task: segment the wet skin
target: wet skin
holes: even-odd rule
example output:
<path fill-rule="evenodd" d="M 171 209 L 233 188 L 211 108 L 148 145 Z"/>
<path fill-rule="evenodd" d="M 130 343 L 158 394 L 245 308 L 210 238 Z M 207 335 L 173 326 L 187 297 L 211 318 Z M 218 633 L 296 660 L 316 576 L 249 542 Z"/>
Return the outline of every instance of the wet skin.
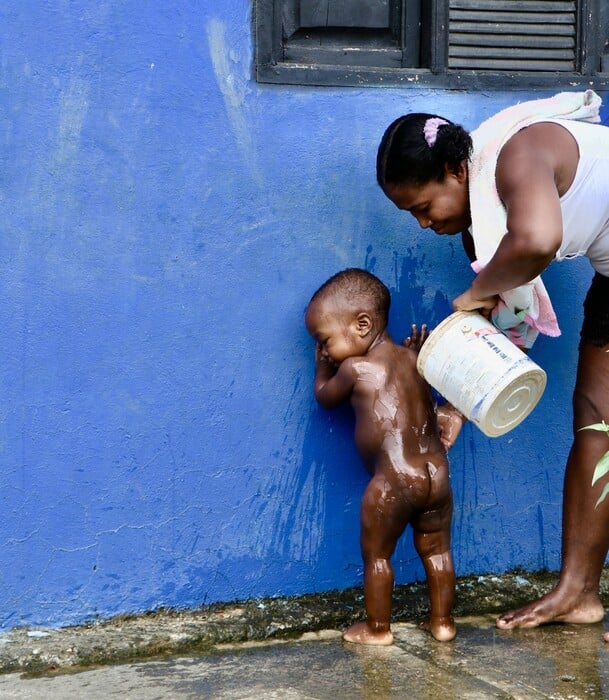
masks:
<path fill-rule="evenodd" d="M 451 640 L 456 632 L 451 615 L 454 599 L 455 578 L 450 547 L 452 500 L 446 453 L 438 434 L 433 400 L 428 386 L 416 371 L 416 350 L 394 344 L 384 328 L 379 328 L 369 314 L 341 310 L 339 302 L 313 302 L 306 315 L 307 328 L 317 343 L 315 393 L 319 403 L 331 409 L 349 398 L 356 414 L 355 442 L 366 467 L 372 476 L 362 498 L 360 542 L 364 564 L 364 589 L 366 620 L 350 627 L 342 634 L 346 641 L 364 644 L 387 645 L 393 643 L 390 622 L 394 576 L 390 560 L 399 539 L 408 524 L 413 527 L 415 547 L 424 564 L 430 592 L 431 617 L 427 627 L 438 641 Z"/>
<path fill-rule="evenodd" d="M 579 428 L 609 418 L 609 344 L 602 348 L 584 343 L 579 352 L 577 375 L 573 398 L 574 414 L 574 439 L 567 463 L 564 486 L 562 535 L 562 562 L 559 582 L 551 593 L 519 609 L 506 612 L 497 619 L 497 626 L 502 629 L 525 628 L 553 622 L 594 623 L 602 620 L 604 612 L 599 595 L 600 576 L 609 547 L 609 498 L 595 508 L 603 484 L 590 487 L 595 465 L 607 448 L 606 438 L 603 434 Z M 574 179 L 579 159 L 578 145 L 569 132 L 558 124 L 538 123 L 522 130 L 508 140 L 501 151 L 496 170 L 497 190 L 507 212 L 507 231 L 493 257 L 475 279 L 471 286 L 453 301 L 454 310 L 489 309 L 495 306 L 497 295 L 531 280 L 543 272 L 554 258 L 562 240 L 562 221 L 559 198 L 567 192 Z M 387 196 L 399 207 L 413 212 L 422 226 L 433 226 L 441 233 L 453 233 L 455 228 L 442 225 L 443 217 L 436 213 L 441 203 L 443 211 L 451 212 L 451 222 L 470 218 L 466 178 L 457 183 L 453 180 L 422 194 L 428 201 L 429 218 L 419 218 L 417 196 L 412 187 L 395 186 L 386 190 Z M 446 445 L 454 444 L 459 425 L 449 436 L 442 435 Z M 464 233 L 464 246 L 471 238 Z"/>

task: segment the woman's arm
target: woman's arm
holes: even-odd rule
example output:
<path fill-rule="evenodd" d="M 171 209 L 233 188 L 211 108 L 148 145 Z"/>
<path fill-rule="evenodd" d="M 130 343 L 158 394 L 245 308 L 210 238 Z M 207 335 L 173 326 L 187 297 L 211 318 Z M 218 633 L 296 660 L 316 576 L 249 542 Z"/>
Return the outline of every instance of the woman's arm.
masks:
<path fill-rule="evenodd" d="M 557 125 L 544 123 L 531 126 L 512 137 L 502 150 L 496 167 L 496 186 L 507 213 L 507 231 L 490 261 L 479 273 L 468 290 L 452 302 L 456 310 L 494 307 L 496 295 L 524 284 L 538 276 L 554 258 L 562 240 L 562 220 L 557 180 L 560 176 L 563 155 L 557 147 L 555 128 L 569 139 L 573 139 L 563 128 Z"/>

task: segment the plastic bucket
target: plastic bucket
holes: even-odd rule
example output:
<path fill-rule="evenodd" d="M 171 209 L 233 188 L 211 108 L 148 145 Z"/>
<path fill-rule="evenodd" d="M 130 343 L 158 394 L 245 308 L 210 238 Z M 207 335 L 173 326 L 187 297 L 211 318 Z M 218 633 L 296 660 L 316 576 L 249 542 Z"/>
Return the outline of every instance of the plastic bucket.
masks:
<path fill-rule="evenodd" d="M 477 312 L 457 312 L 450 315 L 430 333 L 419 353 L 417 363 L 418 370 L 428 383 L 458 409 L 486 435 L 492 437 L 503 435 L 521 423 L 532 411 L 540 399 L 546 386 L 546 373 L 491 323 Z"/>

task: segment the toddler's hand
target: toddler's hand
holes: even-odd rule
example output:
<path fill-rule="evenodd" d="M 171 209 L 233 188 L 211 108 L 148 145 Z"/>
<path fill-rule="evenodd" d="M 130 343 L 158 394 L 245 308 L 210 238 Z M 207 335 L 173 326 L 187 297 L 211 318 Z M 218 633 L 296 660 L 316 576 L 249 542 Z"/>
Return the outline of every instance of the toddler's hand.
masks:
<path fill-rule="evenodd" d="M 322 349 L 320 344 L 316 344 L 315 353 L 315 362 L 318 369 L 327 370 L 332 372 L 332 375 L 336 371 L 337 365 L 329 358 L 323 354 Z"/>
<path fill-rule="evenodd" d="M 321 360 L 323 359 L 320 343 L 316 343 L 315 348 L 315 361 L 316 365 L 319 365 Z"/>
<path fill-rule="evenodd" d="M 454 444 L 460 432 L 463 425 L 466 421 L 466 417 L 450 404 L 447 403 L 437 408 L 437 420 L 440 439 L 446 450 L 450 450 Z"/>
<path fill-rule="evenodd" d="M 403 341 L 403 347 L 411 348 L 418 353 L 427 339 L 428 335 L 427 324 L 422 324 L 420 332 L 416 324 L 412 324 L 411 335 Z"/>

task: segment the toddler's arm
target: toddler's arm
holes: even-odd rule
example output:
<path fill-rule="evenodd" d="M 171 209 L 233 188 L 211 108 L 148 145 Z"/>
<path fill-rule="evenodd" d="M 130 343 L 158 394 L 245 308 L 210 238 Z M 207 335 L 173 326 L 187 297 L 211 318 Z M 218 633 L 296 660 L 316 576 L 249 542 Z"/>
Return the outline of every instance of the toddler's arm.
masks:
<path fill-rule="evenodd" d="M 322 356 L 318 346 L 315 354 L 316 362 L 316 370 L 314 386 L 314 393 L 317 401 L 326 408 L 333 408 L 341 403 L 350 397 L 354 383 L 351 359 L 349 358 L 342 362 L 338 368 L 331 362 Z"/>

